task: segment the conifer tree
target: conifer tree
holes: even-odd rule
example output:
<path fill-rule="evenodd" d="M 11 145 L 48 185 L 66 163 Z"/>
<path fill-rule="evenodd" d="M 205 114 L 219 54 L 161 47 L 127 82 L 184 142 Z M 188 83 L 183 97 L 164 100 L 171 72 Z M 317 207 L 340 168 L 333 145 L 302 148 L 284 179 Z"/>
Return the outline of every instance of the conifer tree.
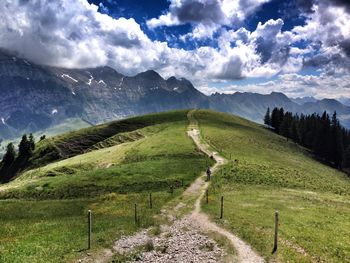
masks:
<path fill-rule="evenodd" d="M 341 126 L 338 119 L 337 120 L 337 116 L 336 112 L 333 113 L 331 124 L 331 130 L 328 142 L 329 144 L 329 154 L 328 159 L 329 159 L 333 162 L 335 166 L 340 168 L 341 164 L 342 166 L 342 161 L 344 153 L 344 137 L 343 139 L 344 134 Z"/>
<path fill-rule="evenodd" d="M 280 126 L 280 134 L 288 139 L 291 138 L 291 132 L 290 134 L 292 122 L 293 120 L 293 116 L 291 112 L 286 112 L 283 117 L 282 122 Z"/>
<path fill-rule="evenodd" d="M 30 141 L 28 139 L 26 134 L 25 133 L 22 137 L 21 142 L 20 142 L 18 147 L 19 151 L 19 158 L 21 158 L 28 159 L 31 155 L 32 153 Z"/>
<path fill-rule="evenodd" d="M 348 165 L 349 160 L 350 135 L 350 131 L 341 126 L 335 111 L 331 119 L 325 110 L 321 116 L 315 113 L 310 115 L 294 115 L 290 112 L 284 112 L 284 109 L 275 107 L 272 111 L 270 121 L 270 125 L 274 128 L 275 132 L 292 140 L 313 151 L 315 155 L 334 166 L 340 169 L 343 165 Z"/>
<path fill-rule="evenodd" d="M 264 123 L 265 125 L 270 126 L 271 124 L 271 122 L 270 109 L 268 106 L 264 119 Z"/>
<path fill-rule="evenodd" d="M 343 157 L 342 167 L 345 169 L 350 169 L 350 144 L 345 151 Z"/>
<path fill-rule="evenodd" d="M 9 143 L 6 148 L 6 152 L 4 156 L 3 157 L 2 162 L 3 168 L 8 167 L 10 167 L 13 163 L 15 161 L 16 155 L 15 147 L 14 147 L 13 143 Z"/>
<path fill-rule="evenodd" d="M 298 130 L 297 124 L 297 120 L 292 120 L 292 122 L 290 128 L 290 132 L 289 130 L 290 137 L 294 142 L 298 143 L 300 142 Z"/>
<path fill-rule="evenodd" d="M 274 128 L 277 133 L 278 131 L 280 119 L 280 115 L 279 117 L 280 111 L 277 109 L 279 108 L 274 108 L 271 114 L 271 118 L 270 122 L 272 127 Z"/>
<path fill-rule="evenodd" d="M 29 142 L 31 151 L 33 152 L 35 149 L 35 141 L 34 137 L 32 133 L 30 133 L 29 138 Z"/>

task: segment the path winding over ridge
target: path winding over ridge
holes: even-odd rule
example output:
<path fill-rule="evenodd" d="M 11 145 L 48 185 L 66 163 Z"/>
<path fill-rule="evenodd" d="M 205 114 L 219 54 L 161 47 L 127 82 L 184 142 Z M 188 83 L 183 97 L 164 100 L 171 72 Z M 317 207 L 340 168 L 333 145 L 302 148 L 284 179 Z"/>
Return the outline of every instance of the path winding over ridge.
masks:
<path fill-rule="evenodd" d="M 114 254 L 127 254 L 132 252 L 139 247 L 151 242 L 155 248 L 166 248 L 164 252 L 154 249 L 146 252 L 142 252 L 140 258 L 134 261 L 148 263 L 156 262 L 163 263 L 173 262 L 184 263 L 188 262 L 209 263 L 213 263 L 225 261 L 226 253 L 220 248 L 214 240 L 203 233 L 213 232 L 219 235 L 226 237 L 236 252 L 234 262 L 243 263 L 262 263 L 265 261 L 252 250 L 250 246 L 233 234 L 225 229 L 210 221 L 209 217 L 205 214 L 201 212 L 201 202 L 206 190 L 209 186 L 209 182 L 205 182 L 206 175 L 205 171 L 183 192 L 182 199 L 175 207 L 164 208 L 161 215 L 168 219 L 172 225 L 161 225 L 161 233 L 157 236 L 153 236 L 149 234 L 149 229 L 143 229 L 131 236 L 125 236 L 115 242 L 113 248 L 104 250 L 98 255 L 89 255 L 78 261 L 82 263 L 94 262 L 105 263 L 110 262 Z M 216 162 L 211 168 L 213 174 L 220 166 L 225 164 L 227 160 L 215 152 L 209 151 L 209 145 L 201 141 L 198 123 L 194 116 L 195 109 L 188 113 L 189 124 L 187 134 L 194 142 L 200 151 L 208 155 L 213 157 Z M 183 207 L 193 207 L 183 217 L 177 218 L 177 215 Z"/>
<path fill-rule="evenodd" d="M 195 220 L 203 231 L 212 231 L 226 237 L 231 243 L 237 252 L 237 261 L 243 263 L 257 263 L 264 262 L 263 258 L 262 258 L 253 251 L 250 246 L 243 241 L 232 233 L 220 227 L 216 224 L 210 221 L 208 216 L 200 211 L 200 204 L 205 192 L 209 185 L 209 183 L 204 181 L 202 175 L 190 186 L 188 190 L 192 188 L 200 189 L 201 193 L 197 199 L 195 203 L 195 207 L 190 216 L 194 220 Z M 226 159 L 215 152 L 211 152 L 207 144 L 202 142 L 200 138 L 200 134 L 198 124 L 193 115 L 194 111 L 190 111 L 188 115 L 190 122 L 188 134 L 193 140 L 197 146 L 201 151 L 205 153 L 209 156 L 213 156 L 216 162 L 211 168 L 213 173 L 222 165 L 224 165 L 227 161 Z M 199 188 L 198 185 L 202 185 Z"/>

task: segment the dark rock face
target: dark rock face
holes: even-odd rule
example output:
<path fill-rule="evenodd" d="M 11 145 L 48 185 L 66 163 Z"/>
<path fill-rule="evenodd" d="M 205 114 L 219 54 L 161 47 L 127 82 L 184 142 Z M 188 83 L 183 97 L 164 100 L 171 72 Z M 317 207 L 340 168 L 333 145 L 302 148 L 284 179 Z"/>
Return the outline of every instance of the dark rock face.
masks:
<path fill-rule="evenodd" d="M 267 95 L 253 93 L 217 94 L 207 96 L 195 89 L 191 82 L 185 79 L 172 77 L 164 80 L 157 72 L 150 70 L 131 77 L 122 75 L 109 67 L 104 67 L 80 69 L 68 69 L 37 65 L 16 56 L 4 50 L 0 50 L 0 139 L 16 138 L 25 132 L 35 132 L 63 122 L 68 118 L 80 118 L 94 124 L 135 115 L 174 109 L 195 108 L 210 108 L 221 111 L 236 114 L 254 121 L 261 122 L 267 107 L 284 107 L 287 111 L 309 113 L 327 111 L 331 113 L 336 110 L 345 124 L 349 124 L 350 108 L 334 100 L 308 101 L 304 104 L 300 100 L 296 103 L 283 94 L 274 92 Z"/>

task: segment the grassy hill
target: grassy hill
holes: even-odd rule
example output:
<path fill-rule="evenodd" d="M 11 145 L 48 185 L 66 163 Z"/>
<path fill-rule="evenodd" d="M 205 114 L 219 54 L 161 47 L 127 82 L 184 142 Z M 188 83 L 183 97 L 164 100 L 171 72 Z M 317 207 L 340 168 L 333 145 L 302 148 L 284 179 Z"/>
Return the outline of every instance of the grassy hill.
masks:
<path fill-rule="evenodd" d="M 228 159 L 232 159 L 215 177 L 209 190 L 210 194 L 209 205 L 203 204 L 204 210 L 211 215 L 213 219 L 238 234 L 266 258 L 284 262 L 350 262 L 350 245 L 349 241 L 350 231 L 350 179 L 344 174 L 314 160 L 309 152 L 260 126 L 240 118 L 225 114 L 206 111 L 196 111 L 195 116 L 199 122 L 202 136 L 213 148 Z M 274 213 L 276 209 L 280 213 L 280 245 L 277 255 L 272 255 L 273 241 Z M 225 197 L 225 213 L 223 221 L 218 219 L 221 195 Z M 238 164 L 233 160 L 238 159 Z"/>
<path fill-rule="evenodd" d="M 197 150 L 194 144 L 186 134 L 188 110 L 147 115 L 87 128 L 46 139 L 39 143 L 32 161 L 33 166 L 22 173 L 12 182 L 0 186 L 0 262 L 71 262 L 78 258 L 86 247 L 86 213 L 89 208 L 93 213 L 93 251 L 110 246 L 114 239 L 142 228 L 156 224 L 152 215 L 159 213 L 162 207 L 182 193 L 185 188 L 213 161 Z M 207 141 L 213 149 L 231 161 L 214 176 L 209 191 L 209 205 L 203 203 L 203 208 L 215 221 L 239 235 L 268 260 L 280 262 L 350 262 L 350 222 L 350 180 L 346 175 L 314 160 L 308 151 L 256 124 L 235 116 L 204 110 L 196 110 L 193 116 L 198 120 L 203 140 Z M 280 244 L 277 254 L 272 255 L 274 210 L 280 212 Z M 222 194 L 225 199 L 224 221 L 218 219 L 219 201 Z M 141 218 L 140 224 L 134 224 L 134 206 L 136 202 Z M 153 195 L 154 209 L 148 209 L 149 192 Z"/>
<path fill-rule="evenodd" d="M 174 111 L 171 112 L 146 115 L 107 123 L 70 132 L 47 139 L 39 143 L 31 160 L 33 166 L 40 166 L 54 161 L 68 158 L 88 151 L 107 140 L 112 140 L 112 144 L 117 144 L 123 142 L 116 140 L 115 136 L 140 129 L 146 127 L 167 122 L 186 121 L 186 111 Z"/>
<path fill-rule="evenodd" d="M 48 144 L 54 145 L 55 149 L 64 149 L 65 153 L 74 157 L 59 160 L 25 172 L 13 181 L 0 187 L 0 236 L 2 241 L 0 245 L 0 262 L 51 262 L 70 261 L 78 257 L 86 246 L 86 213 L 89 208 L 93 213 L 93 248 L 97 250 L 111 245 L 112 241 L 119 236 L 130 233 L 141 227 L 147 227 L 154 224 L 153 215 L 159 213 L 162 206 L 180 194 L 186 186 L 192 182 L 211 160 L 197 150 L 191 139 L 186 135 L 188 111 L 177 111 L 140 117 L 89 128 L 51 138 L 41 143 L 37 150 L 49 149 Z M 134 206 L 136 202 L 141 218 L 140 226 L 134 224 Z M 154 209 L 148 209 L 149 192 L 153 195 Z M 43 159 L 37 158 L 38 162 L 47 161 L 43 155 Z M 123 143 L 121 138 L 130 138 Z M 170 193 L 173 186 L 174 194 Z M 77 154 L 80 150 L 83 154 Z"/>

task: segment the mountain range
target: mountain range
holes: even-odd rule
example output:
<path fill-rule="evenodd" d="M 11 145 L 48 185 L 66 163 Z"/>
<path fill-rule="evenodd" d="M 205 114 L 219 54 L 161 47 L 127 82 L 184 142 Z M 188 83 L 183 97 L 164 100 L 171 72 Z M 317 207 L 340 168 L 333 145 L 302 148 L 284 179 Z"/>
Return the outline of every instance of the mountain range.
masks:
<path fill-rule="evenodd" d="M 207 96 L 196 89 L 191 82 L 183 78 L 171 77 L 167 79 L 162 78 L 157 72 L 150 70 L 138 74 L 134 76 L 126 76 L 107 66 L 94 68 L 76 69 L 62 68 L 38 65 L 17 56 L 7 50 L 0 50 L 0 140 L 16 138 L 25 132 L 32 132 L 45 130 L 56 125 L 60 125 L 69 119 L 76 118 L 93 125 L 111 120 L 124 118 L 129 116 L 175 109 L 194 108 L 209 108 L 224 112 L 235 114 L 257 122 L 261 122 L 267 108 L 282 107 L 289 111 L 297 113 L 320 113 L 325 110 L 331 113 L 336 111 L 343 125 L 350 128 L 350 107 L 334 99 L 317 100 L 311 97 L 291 99 L 282 93 L 273 92 L 266 95 L 254 93 L 214 94 Z"/>

